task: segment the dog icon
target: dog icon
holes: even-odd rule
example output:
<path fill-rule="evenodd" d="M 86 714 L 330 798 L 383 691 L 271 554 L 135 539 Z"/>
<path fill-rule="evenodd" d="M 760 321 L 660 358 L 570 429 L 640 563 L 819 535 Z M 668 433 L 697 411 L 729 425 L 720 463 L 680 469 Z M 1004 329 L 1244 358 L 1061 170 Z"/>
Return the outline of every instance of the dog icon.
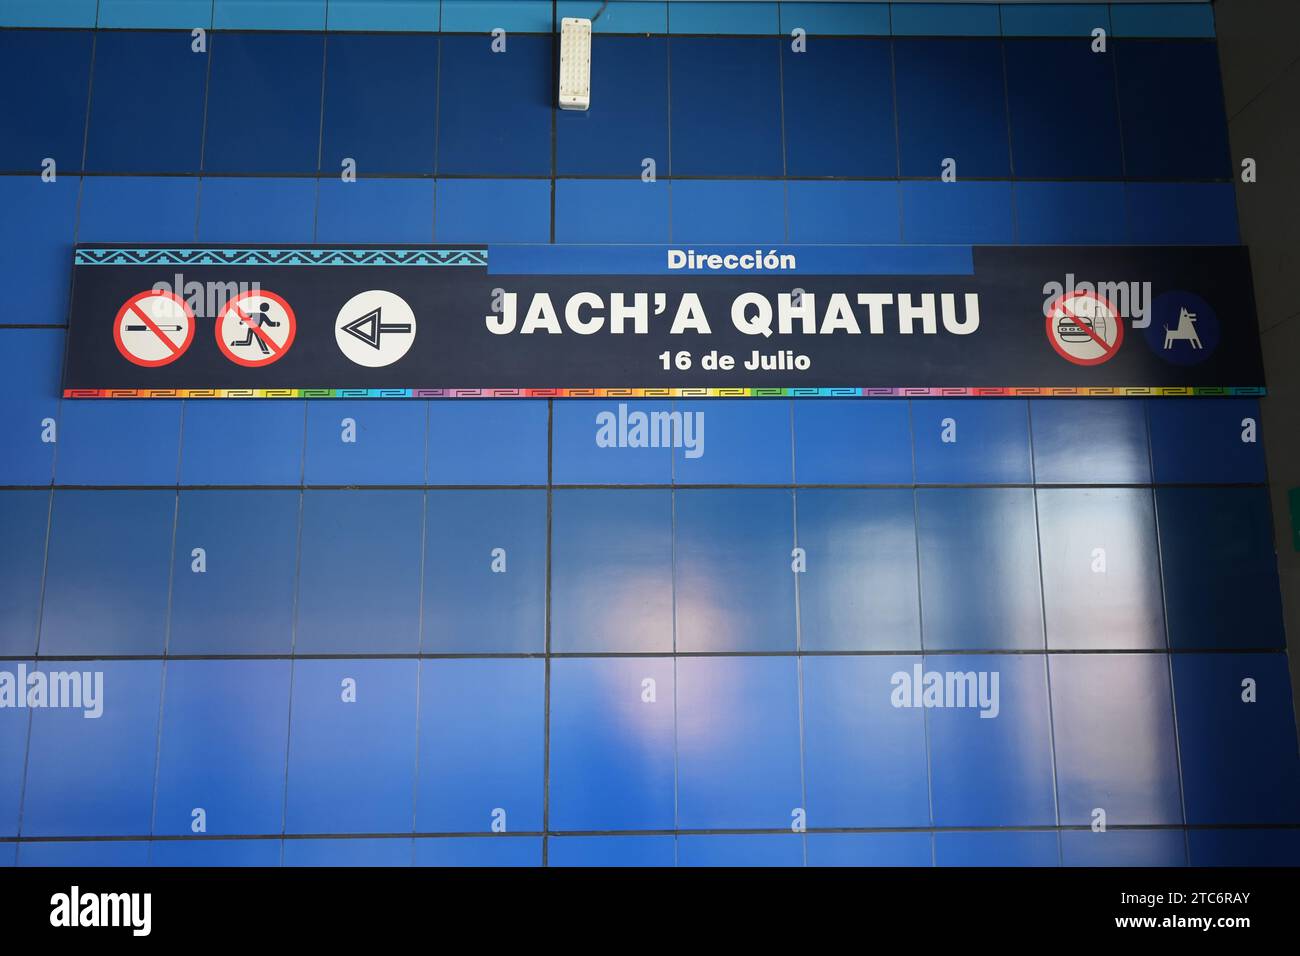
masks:
<path fill-rule="evenodd" d="M 1188 341 L 1194 350 L 1202 350 L 1202 342 L 1195 328 L 1197 317 L 1195 313 L 1190 312 L 1185 308 L 1181 308 L 1177 328 L 1170 329 L 1168 325 L 1164 325 L 1165 335 L 1163 350 L 1171 350 L 1173 342 L 1183 340 Z"/>

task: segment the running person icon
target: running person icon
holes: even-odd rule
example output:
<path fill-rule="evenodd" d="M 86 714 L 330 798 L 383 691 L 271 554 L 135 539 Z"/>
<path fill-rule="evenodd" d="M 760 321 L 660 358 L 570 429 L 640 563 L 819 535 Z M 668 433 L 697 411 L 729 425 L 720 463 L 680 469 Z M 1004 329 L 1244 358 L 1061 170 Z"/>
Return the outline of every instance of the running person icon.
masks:
<path fill-rule="evenodd" d="M 264 355 L 270 354 L 270 350 L 262 337 L 255 334 L 254 327 L 259 326 L 278 327 L 280 323 L 269 316 L 270 302 L 263 301 L 257 311 L 249 311 L 244 338 L 230 343 L 232 347 L 240 346 L 245 347 L 256 344 Z"/>

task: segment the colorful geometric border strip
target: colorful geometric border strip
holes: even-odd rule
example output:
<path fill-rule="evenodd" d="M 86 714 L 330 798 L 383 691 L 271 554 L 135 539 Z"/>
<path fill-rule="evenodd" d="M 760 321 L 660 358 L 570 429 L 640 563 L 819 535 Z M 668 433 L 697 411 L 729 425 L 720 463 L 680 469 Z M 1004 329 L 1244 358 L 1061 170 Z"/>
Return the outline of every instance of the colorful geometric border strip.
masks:
<path fill-rule="evenodd" d="M 178 399 L 227 398 L 303 399 L 310 398 L 719 398 L 781 398 L 998 397 L 1198 397 L 1264 396 L 1264 387 L 989 387 L 913 388 L 906 387 L 838 388 L 691 388 L 469 388 L 437 389 L 367 388 L 196 389 L 65 389 L 63 398 L 169 398 Z"/>
<path fill-rule="evenodd" d="M 288 247 L 281 249 L 187 249 L 77 248 L 73 262 L 80 266 L 108 265 L 117 266 L 453 266 L 487 267 L 487 250 L 483 248 L 449 249 L 369 249 Z"/>

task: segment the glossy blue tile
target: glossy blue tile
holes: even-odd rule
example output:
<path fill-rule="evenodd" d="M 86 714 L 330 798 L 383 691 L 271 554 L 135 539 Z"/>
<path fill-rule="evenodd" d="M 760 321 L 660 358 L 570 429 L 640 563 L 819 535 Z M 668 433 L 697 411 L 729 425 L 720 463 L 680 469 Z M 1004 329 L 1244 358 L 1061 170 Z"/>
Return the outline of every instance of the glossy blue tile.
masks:
<path fill-rule="evenodd" d="M 536 653 L 544 650 L 546 628 L 547 504 L 545 491 L 490 490 L 486 491 L 430 491 L 427 496 L 422 614 L 422 650 L 426 653 Z"/>
<path fill-rule="evenodd" d="M 549 744 L 549 822 L 554 830 L 602 830 L 673 829 L 675 818 L 675 694 L 673 661 L 665 658 L 608 658 L 600 659 L 557 659 L 551 664 Z"/>
<path fill-rule="evenodd" d="M 791 651 L 796 646 L 795 589 L 792 554 L 794 533 L 791 491 L 774 489 L 683 490 L 675 493 L 675 582 L 676 648 L 681 651 Z"/>
<path fill-rule="evenodd" d="M 154 834 L 183 835 L 199 832 L 210 834 L 272 834 L 282 832 L 287 738 L 289 727 L 290 661 L 212 660 L 171 661 L 167 663 L 153 823 Z"/>
<path fill-rule="evenodd" d="M 203 131 L 204 103 L 209 65 L 209 53 L 193 51 L 190 30 L 176 31 L 98 31 L 95 41 L 85 163 L 86 170 L 135 174 L 187 172 L 199 171 Z M 166 118 L 165 135 L 141 135 L 141 116 Z M 152 76 L 166 76 L 166 82 L 141 83 L 142 66 Z M 232 131 L 239 127 L 212 127 Z"/>
<path fill-rule="evenodd" d="M 434 182 L 428 179 L 360 179 L 349 183 L 333 178 L 320 180 L 315 240 L 322 243 L 430 242 L 433 236 Z"/>
<path fill-rule="evenodd" d="M 781 32 L 788 35 L 795 29 L 803 29 L 811 36 L 848 35 L 852 36 L 871 35 L 889 36 L 890 32 L 890 19 L 889 4 L 882 2 L 859 3 L 829 2 L 790 2 L 781 3 Z"/>
<path fill-rule="evenodd" d="M 1153 498 L 1150 489 L 1070 489 L 1039 489 L 1037 499 L 1047 642 L 1049 649 L 1096 650 L 1162 649 L 1166 645 L 1163 601 L 1159 577 L 1153 566 L 1159 553 Z"/>
<path fill-rule="evenodd" d="M 1012 184 L 1004 182 L 926 182 L 904 182 L 900 184 L 903 222 L 903 238 L 905 243 L 990 244 L 1009 244 L 1015 242 L 1012 202 Z"/>
<path fill-rule="evenodd" d="M 673 498 L 670 490 L 557 490 L 552 496 L 550 647 L 555 652 L 667 652 L 673 649 Z"/>
<path fill-rule="evenodd" d="M 195 400 L 184 403 L 180 481 L 184 485 L 297 485 L 302 481 L 305 414 L 304 402 L 289 400 Z"/>
<path fill-rule="evenodd" d="M 114 655 L 161 654 L 165 640 L 169 569 L 177 495 L 171 491 L 86 491 L 67 490 L 55 492 L 52 510 L 39 649 L 45 655 L 107 654 Z"/>
<path fill-rule="evenodd" d="M 74 176 L 61 175 L 52 183 L 34 176 L 0 176 L 0 204 L 7 212 L 0 220 L 0 244 L 6 251 L 0 262 L 0 280 L 14 293 L 9 305 L 10 322 L 27 325 L 58 325 L 66 322 L 80 179 Z"/>
<path fill-rule="evenodd" d="M 1215 36 L 1213 8 L 1206 4 L 1193 2 L 1181 3 L 1156 2 L 1150 3 L 1112 4 L 1112 20 L 1115 35 L 1121 37 L 1161 37 L 1206 38 Z"/>
<path fill-rule="evenodd" d="M 927 832 L 903 832 L 899 833 L 811 833 L 806 836 L 807 865 L 856 867 L 873 866 L 900 866 L 927 867 L 931 865 L 931 835 Z"/>
<path fill-rule="evenodd" d="M 0 493 L 0 656 L 11 656 L 34 653 L 37 642 L 45 561 L 46 539 L 51 498 L 49 491 L 6 490 Z"/>
<path fill-rule="evenodd" d="M 790 43 L 782 46 L 782 86 L 786 172 L 793 176 L 896 177 L 898 169 L 898 153 L 893 135 L 894 121 L 891 48 L 889 40 L 849 39 L 825 39 L 810 43 L 804 52 L 793 52 Z"/>
<path fill-rule="evenodd" d="M 1281 648 L 1285 642 L 1268 492 L 1265 488 L 1158 488 L 1156 499 L 1170 646 L 1177 648 L 1221 649 L 1238 648 Z"/>
<path fill-rule="evenodd" d="M 1104 3 L 1069 3 L 1001 4 L 1001 31 L 1004 37 L 1045 37 L 1056 36 L 1089 37 L 1094 29 L 1110 30 L 1109 6 Z"/>
<path fill-rule="evenodd" d="M 198 179 L 188 177 L 156 177 L 106 176 L 85 178 L 82 187 L 77 234 L 78 242 L 140 242 L 159 243 L 192 241 L 196 235 Z M 148 215 L 141 216 L 141 210 L 148 210 Z"/>
<path fill-rule="evenodd" d="M 1006 177 L 1010 171 L 1001 41 L 980 39 L 895 39 L 894 52 L 900 164 L 902 176 L 939 180 L 946 159 L 956 160 L 956 178 Z M 908 32 L 898 23 L 899 7 L 894 7 L 894 34 Z"/>
<path fill-rule="evenodd" d="M 435 241 L 472 243 L 549 242 L 552 181 L 542 179 L 492 180 L 488 179 L 439 179 L 436 184 L 435 217 Z"/>
<path fill-rule="evenodd" d="M 676 862 L 676 841 L 672 835 L 634 835 L 630 836 L 586 836 L 554 837 L 549 840 L 547 865 L 553 867 L 673 867 Z"/>
<path fill-rule="evenodd" d="M 893 674 L 908 673 L 920 657 L 878 657 L 807 657 L 802 660 L 804 755 L 808 825 L 815 828 L 926 827 L 930 821 L 925 715 L 921 709 L 893 707 Z"/>
<path fill-rule="evenodd" d="M 158 840 L 151 843 L 150 865 L 156 867 L 275 867 L 280 865 L 282 852 L 280 839 L 234 839 L 228 840 L 186 839 L 182 840 Z"/>
<path fill-rule="evenodd" d="M 775 2 L 734 2 L 727 0 L 724 2 L 674 2 L 669 4 L 669 31 L 676 34 L 771 34 L 780 32 L 778 10 L 779 4 Z"/>
<path fill-rule="evenodd" d="M 295 491 L 204 490 L 180 492 L 172 571 L 170 622 L 167 646 L 169 654 L 287 654 L 292 647 L 294 597 L 301 495 Z"/>
<path fill-rule="evenodd" d="M 440 0 L 400 0 L 376 3 L 372 0 L 328 0 L 328 26 L 329 31 L 413 31 L 436 32 L 439 28 L 442 6 Z"/>
<path fill-rule="evenodd" d="M 553 408 L 553 480 L 558 484 L 666 484 L 672 481 L 672 429 L 682 430 L 682 413 L 673 414 L 673 403 L 638 400 L 616 403 L 577 401 L 557 402 Z"/>
<path fill-rule="evenodd" d="M 910 484 L 913 479 L 909 406 L 906 401 L 882 400 L 871 401 L 827 399 L 794 402 L 795 480 L 802 484 Z"/>
<path fill-rule="evenodd" d="M 1152 481 L 1145 402 L 1140 400 L 1060 398 L 1030 401 L 1033 442 L 1034 479 L 1037 484 L 1069 483 L 1140 484 Z"/>
<path fill-rule="evenodd" d="M 8 484 L 49 484 L 52 479 L 56 444 L 59 410 L 60 378 L 64 352 L 65 335 L 60 329 L 1 329 L 0 334 L 0 482 Z"/>
<path fill-rule="evenodd" d="M 435 485 L 478 484 L 544 484 L 546 480 L 548 413 L 547 402 L 539 400 L 457 400 L 430 403 L 428 481 Z"/>
<path fill-rule="evenodd" d="M 7 706 L 0 711 L 0 835 L 11 836 L 17 835 L 19 828 L 31 713 L 30 709 Z M 32 673 L 35 669 L 32 661 L 7 661 L 0 665 L 0 684 L 6 697 L 12 694 L 24 694 L 28 691 L 22 675 Z M 8 852 L 10 866 L 13 861 L 13 847 L 0 845 L 0 857 Z"/>
<path fill-rule="evenodd" d="M 214 0 L 214 27 L 219 30 L 323 30 L 326 23 L 326 0 Z"/>
<path fill-rule="evenodd" d="M 788 657 L 684 657 L 677 660 L 678 826 L 684 829 L 745 828 L 789 828 L 801 803 L 797 661 Z M 687 840 L 699 847 L 702 837 L 679 837 L 679 864 L 687 865 L 698 857 L 695 849 L 688 851 Z M 802 842 L 792 834 L 796 848 Z"/>
<path fill-rule="evenodd" d="M 891 27 L 895 36 L 919 35 L 924 36 L 998 36 L 1000 32 L 999 23 L 999 5 L 995 4 L 891 2 Z"/>
<path fill-rule="evenodd" d="M 620 176 L 640 179 L 646 172 L 645 159 L 653 160 L 655 177 L 668 176 L 668 39 L 661 36 L 616 37 L 594 36 L 592 43 L 591 87 L 594 96 L 589 110 L 564 110 L 556 112 L 556 167 L 559 174 Z"/>
<path fill-rule="evenodd" d="M 296 627 L 294 648 L 297 653 L 413 653 L 419 648 L 420 580 L 424 494 L 419 491 L 306 491 L 303 496 Z"/>
<path fill-rule="evenodd" d="M 920 650 L 920 610 L 918 590 L 914 496 L 910 489 L 843 490 L 803 489 L 796 493 L 798 544 L 806 553 L 806 570 L 798 575 L 801 649 L 807 650 Z"/>
<path fill-rule="evenodd" d="M 1140 244 L 1194 245 L 1234 245 L 1240 242 L 1234 188 L 1230 183 L 1154 183 L 1130 182 L 1125 184 L 1127 211 L 1131 241 Z"/>
<path fill-rule="evenodd" d="M 543 821 L 545 728 L 545 665 L 541 659 L 422 660 L 420 678 L 418 791 L 415 825 L 419 832 L 531 832 L 541 830 Z"/>
<path fill-rule="evenodd" d="M 556 6 L 557 18 L 576 17 L 590 19 L 599 14 L 599 19 L 593 20 L 593 32 L 663 34 L 667 32 L 668 3 L 663 0 L 613 0 L 607 4 L 600 0 L 560 0 Z"/>
<path fill-rule="evenodd" d="M 335 838 L 331 839 L 290 839 L 283 842 L 283 866 L 335 867 L 344 866 L 369 867 L 408 867 L 412 865 L 413 853 L 412 840 L 408 838 L 370 838 L 356 839 Z"/>
<path fill-rule="evenodd" d="M 1112 42 L 1119 82 L 1120 111 L 1124 140 L 1126 173 L 1129 178 L 1182 179 L 1224 179 L 1230 175 L 1229 147 L 1223 109 L 1223 91 L 1216 45 L 1212 42 L 1171 43 L 1145 40 L 1119 40 Z"/>
<path fill-rule="evenodd" d="M 16 866 L 17 849 L 17 843 L 0 843 L 0 868 L 12 867 Z"/>
<path fill-rule="evenodd" d="M 62 0 L 34 5 L 26 0 L 0 0 L 0 25 L 28 27 L 94 27 L 96 22 L 98 0 Z"/>
<path fill-rule="evenodd" d="M 41 665 L 42 672 L 80 673 L 83 706 L 33 709 L 22 815 L 23 836 L 139 835 L 149 833 L 157 742 L 162 665 L 160 661 L 95 661 L 91 662 L 54 662 Z M 86 696 L 86 690 L 94 686 L 95 707 Z M 86 718 L 98 709 L 99 717 Z"/>
<path fill-rule="evenodd" d="M 295 242 L 308 243 L 313 239 L 317 185 L 313 178 L 209 178 L 200 183 L 199 241 L 219 243 Z"/>
<path fill-rule="evenodd" d="M 786 234 L 786 183 L 777 181 L 710 180 L 677 180 L 672 183 L 672 239 L 677 242 L 742 243 L 776 243 L 784 241 Z"/>
<path fill-rule="evenodd" d="M 918 400 L 911 403 L 912 428 L 914 433 L 916 480 L 920 483 L 1029 483 L 1032 479 L 1027 403 L 1013 399 L 970 402 L 959 400 Z"/>
<path fill-rule="evenodd" d="M 1061 832 L 1062 866 L 1178 867 L 1186 865 L 1185 835 L 1183 829 L 1155 830 L 1128 829 L 1097 832 L 1089 830 L 1066 830 Z"/>
<path fill-rule="evenodd" d="M 420 485 L 425 479 L 425 435 L 428 403 L 420 401 L 401 402 L 347 401 L 328 400 L 307 402 L 305 483 L 325 485 Z"/>
<path fill-rule="evenodd" d="M 783 400 L 759 401 L 713 399 L 693 402 L 677 401 L 673 408 L 683 414 L 683 441 L 674 446 L 674 480 L 679 484 L 737 483 L 751 484 L 788 483 L 792 481 L 791 403 Z"/>
<path fill-rule="evenodd" d="M 1116 97 L 1113 57 L 1093 52 L 1091 44 L 1074 39 L 1011 40 L 1004 44 L 1014 174 L 1027 178 L 1096 179 L 1120 178 L 1124 168 Z M 1086 149 L 1065 144 L 1062 138 L 1072 135 L 1063 123 L 1086 131 Z"/>
<path fill-rule="evenodd" d="M 1183 822 L 1168 663 L 1166 654 L 1074 654 L 1052 656 L 1049 662 L 1060 815 L 1062 825 L 1093 825 L 1095 810 L 1104 810 L 1106 826 L 1137 824 L 1179 824 Z"/>
<path fill-rule="evenodd" d="M 918 535 L 923 633 L 922 642 L 925 649 L 974 650 L 1005 649 L 1032 650 L 1044 647 L 1038 550 L 1033 489 L 994 488 L 990 489 L 921 489 L 917 491 Z"/>
<path fill-rule="evenodd" d="M 505 52 L 494 53 L 489 36 L 451 36 L 443 34 L 440 49 L 440 73 L 446 85 L 455 84 L 456 95 L 442 95 L 438 104 L 438 174 L 509 175 L 548 175 L 551 170 L 551 121 L 553 93 L 552 36 L 509 35 Z"/>
<path fill-rule="evenodd" d="M 907 680 L 898 677 L 894 700 L 924 707 L 928 725 L 933 813 L 936 826 L 1024 826 L 1053 825 L 1057 822 L 1053 783 L 1052 730 L 1046 668 L 1043 655 L 926 656 L 918 688 L 915 665 Z M 942 680 L 942 691 L 927 706 L 927 689 L 937 688 Z"/>
<path fill-rule="evenodd" d="M 438 38 L 433 35 L 338 34 L 328 37 L 325 72 L 324 113 L 320 164 L 322 172 L 338 180 L 344 160 L 353 159 L 356 172 L 363 176 L 381 173 L 433 173 L 435 156 L 435 108 L 438 85 Z"/>
<path fill-rule="evenodd" d="M 671 84 L 671 171 L 673 176 L 780 176 L 783 171 L 780 104 L 780 39 L 749 37 L 675 37 L 670 40 Z M 698 5 L 673 6 L 670 28 L 678 33 L 679 9 Z M 729 104 L 725 110 L 717 109 L 719 103 Z"/>
<path fill-rule="evenodd" d="M 443 0 L 441 28 L 445 33 L 462 32 L 478 32 L 487 33 L 495 29 L 501 29 L 511 33 L 525 32 L 548 33 L 553 29 L 552 14 L 552 4 L 543 0 Z"/>
<path fill-rule="evenodd" d="M 204 140 L 204 171 L 213 172 L 314 174 L 320 153 L 322 71 L 324 60 L 324 37 L 314 34 L 221 32 L 211 38 L 212 63 L 207 96 L 207 134 Z M 325 168 L 335 169 L 332 161 Z"/>
<path fill-rule="evenodd" d="M 1160 484 L 1193 483 L 1262 483 L 1266 481 L 1262 426 L 1258 401 L 1251 399 L 1217 399 L 1206 402 L 1193 399 L 1170 399 L 1148 402 L 1152 455 L 1155 481 Z"/>
<path fill-rule="evenodd" d="M 1120 182 L 1016 182 L 1013 187 L 1016 222 L 1016 241 L 1021 244 L 1069 245 L 1123 245 L 1129 236 L 1125 202 L 1125 184 Z"/>
<path fill-rule="evenodd" d="M 139 404 L 103 399 L 64 401 L 60 416 L 56 479 L 60 484 L 115 485 L 176 484 L 178 472 L 181 410 L 181 401 L 157 401 Z"/>
<path fill-rule="evenodd" d="M 802 243 L 897 243 L 901 241 L 901 219 L 898 183 L 892 182 L 813 181 L 792 181 L 787 183 L 788 195 L 790 241 Z"/>
<path fill-rule="evenodd" d="M 678 865 L 685 867 L 799 867 L 804 865 L 804 840 L 798 833 L 783 834 L 720 834 L 714 835 L 684 834 L 678 838 Z"/>
<path fill-rule="evenodd" d="M 502 835 L 489 837 L 415 838 L 415 866 L 474 867 L 538 867 L 542 863 L 541 839 L 537 837 L 512 837 Z"/>
<path fill-rule="evenodd" d="M 558 243 L 662 243 L 668 241 L 670 208 L 669 197 L 670 185 L 665 182 L 646 182 L 635 180 L 561 180 L 556 182 L 555 236 Z"/>
<path fill-rule="evenodd" d="M 192 29 L 210 27 L 212 22 L 212 0 L 99 0 L 98 25 L 100 29 L 133 28 L 157 29 L 162 28 Z"/>
<path fill-rule="evenodd" d="M 40 174 L 46 159 L 54 159 L 59 172 L 69 172 L 81 169 L 93 34 L 87 31 L 8 31 L 0 32 L 0 87 L 9 90 L 22 90 L 22 95 L 8 96 L 0 106 L 0 127 L 7 132 L 0 146 L 0 169 Z M 41 82 L 31 82 L 38 75 Z"/>
<path fill-rule="evenodd" d="M 1001 831 L 935 832 L 935 863 L 939 866 L 980 867 L 1004 866 L 1011 867 L 1049 867 L 1061 865 L 1057 831 L 1053 830 L 1039 831 Z"/>
<path fill-rule="evenodd" d="M 1300 775 L 1291 687 L 1285 654 L 1175 655 L 1172 660 L 1184 797 L 1189 824 L 1288 824 L 1300 822 Z"/>
<path fill-rule="evenodd" d="M 286 830 L 290 833 L 394 833 L 411 831 L 416 759 L 418 664 L 415 660 L 296 660 L 294 664 L 286 801 Z"/>
<path fill-rule="evenodd" d="M 1263 829 L 1190 829 L 1188 833 L 1189 864 L 1193 866 L 1300 866 L 1300 830 L 1294 829 L 1275 830 Z"/>
<path fill-rule="evenodd" d="M 56 842 L 24 843 L 19 845 L 18 865 L 36 867 L 143 867 L 149 865 L 150 843 L 142 841 L 90 841 L 86 842 Z"/>
<path fill-rule="evenodd" d="M 96 399 L 64 402 L 61 410 L 56 479 L 62 484 L 110 485 L 123 484 L 173 484 L 177 482 L 181 411 L 181 401 L 159 401 L 143 406 Z"/>

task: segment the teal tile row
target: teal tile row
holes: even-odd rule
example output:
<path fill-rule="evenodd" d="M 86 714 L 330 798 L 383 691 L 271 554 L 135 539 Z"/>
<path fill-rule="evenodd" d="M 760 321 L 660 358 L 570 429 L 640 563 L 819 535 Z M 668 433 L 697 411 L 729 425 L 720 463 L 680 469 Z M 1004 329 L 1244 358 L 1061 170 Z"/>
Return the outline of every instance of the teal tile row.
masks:
<path fill-rule="evenodd" d="M 593 25 L 598 32 L 663 34 L 768 35 L 803 29 L 812 35 L 983 36 L 1086 36 L 1099 26 L 1120 37 L 1214 37 L 1214 17 L 1210 2 L 1164 3 L 984 3 L 728 2 L 644 0 L 611 0 Z M 498 27 L 513 32 L 551 32 L 554 15 L 592 17 L 602 8 L 596 0 L 463 0 L 0 0 L 0 27 L 198 28 L 314 31 L 488 32 Z"/>

